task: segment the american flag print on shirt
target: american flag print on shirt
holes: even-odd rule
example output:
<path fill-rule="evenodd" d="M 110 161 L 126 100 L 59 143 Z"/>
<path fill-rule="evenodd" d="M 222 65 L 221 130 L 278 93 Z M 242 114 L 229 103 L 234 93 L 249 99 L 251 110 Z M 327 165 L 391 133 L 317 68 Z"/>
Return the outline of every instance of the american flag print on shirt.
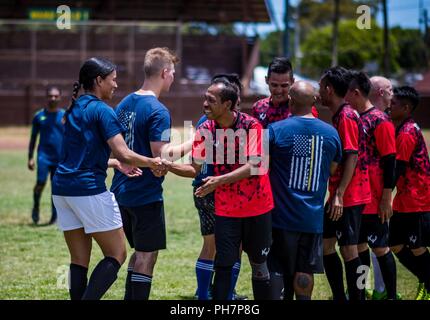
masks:
<path fill-rule="evenodd" d="M 319 179 L 321 172 L 321 163 L 323 148 L 323 137 L 316 135 L 308 136 L 310 135 L 294 135 L 294 142 L 290 173 L 289 187 L 293 189 L 311 192 L 317 191 L 319 187 Z"/>
<path fill-rule="evenodd" d="M 122 109 L 118 114 L 118 119 L 125 130 L 126 130 L 124 134 L 124 139 L 129 149 L 134 150 L 133 148 L 134 142 L 134 136 L 135 136 L 134 132 L 135 128 L 134 124 L 136 117 L 136 112 L 132 112 Z"/>

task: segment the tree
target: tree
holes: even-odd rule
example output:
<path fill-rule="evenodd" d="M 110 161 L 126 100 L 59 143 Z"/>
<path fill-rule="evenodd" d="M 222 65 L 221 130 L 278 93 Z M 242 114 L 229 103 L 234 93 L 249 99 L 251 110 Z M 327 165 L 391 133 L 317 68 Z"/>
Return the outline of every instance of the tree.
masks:
<path fill-rule="evenodd" d="M 381 28 L 374 24 L 370 30 L 365 29 L 361 30 L 357 28 L 355 20 L 348 20 L 339 22 L 339 64 L 347 68 L 358 69 L 364 69 L 369 62 L 377 62 L 379 66 L 383 66 L 383 36 Z M 330 24 L 329 26 L 311 31 L 306 39 L 302 44 L 302 51 L 304 55 L 302 62 L 303 69 L 307 75 L 318 77 L 322 71 L 331 66 L 331 49 L 332 27 Z M 391 53 L 391 64 L 394 70 L 398 70 L 398 65 L 395 59 L 398 55 L 398 47 L 394 37 L 390 36 Z"/>

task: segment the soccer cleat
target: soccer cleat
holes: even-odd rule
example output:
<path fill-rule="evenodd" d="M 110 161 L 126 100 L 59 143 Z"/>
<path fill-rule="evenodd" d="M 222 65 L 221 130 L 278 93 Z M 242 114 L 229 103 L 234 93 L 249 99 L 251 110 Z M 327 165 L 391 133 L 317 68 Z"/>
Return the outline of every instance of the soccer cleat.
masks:
<path fill-rule="evenodd" d="M 427 292 L 424 286 L 424 283 L 419 283 L 417 290 L 417 294 L 416 295 L 415 300 L 423 300 L 423 299 Z"/>
<path fill-rule="evenodd" d="M 378 290 L 373 290 L 371 297 L 371 300 L 387 300 L 387 291 L 385 290 L 382 292 L 376 291 Z"/>
<path fill-rule="evenodd" d="M 39 211 L 35 209 L 33 209 L 32 212 L 32 220 L 34 224 L 37 224 L 39 220 Z"/>
<path fill-rule="evenodd" d="M 248 296 L 244 295 L 237 294 L 235 290 L 233 292 L 232 300 L 238 300 L 236 301 L 244 300 L 248 300 Z"/>
<path fill-rule="evenodd" d="M 421 300 L 430 301 L 430 293 L 426 291 L 425 289 L 426 293 Z"/>

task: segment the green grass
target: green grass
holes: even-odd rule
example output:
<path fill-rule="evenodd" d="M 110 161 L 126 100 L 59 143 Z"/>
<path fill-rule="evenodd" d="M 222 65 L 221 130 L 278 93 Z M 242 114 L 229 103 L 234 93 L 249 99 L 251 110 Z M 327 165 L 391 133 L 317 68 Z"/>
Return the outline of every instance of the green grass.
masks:
<path fill-rule="evenodd" d="M 32 190 L 36 174 L 26 169 L 26 150 L 0 150 L 0 299 L 68 299 L 67 287 L 63 287 L 69 262 L 68 251 L 61 232 L 54 226 L 31 226 Z M 193 296 L 196 286 L 194 264 L 202 243 L 198 218 L 193 204 L 191 182 L 190 180 L 179 178 L 169 174 L 164 184 L 164 191 L 167 231 L 167 249 L 160 252 L 155 270 L 151 295 L 151 299 L 189 299 Z M 398 263 L 398 291 L 406 298 L 412 299 L 415 293 L 416 280 Z M 252 297 L 249 264 L 245 253 L 237 288 L 238 292 Z M 316 275 L 313 299 L 328 299 L 331 293 L 324 275 Z M 118 279 L 104 297 L 106 299 L 122 299 L 126 270 L 123 265 Z M 41 224 L 45 223 L 49 220 L 50 210 L 50 187 L 48 186 L 43 195 L 41 203 Z M 91 266 L 92 269 L 102 256 L 96 244 L 94 244 Z"/>

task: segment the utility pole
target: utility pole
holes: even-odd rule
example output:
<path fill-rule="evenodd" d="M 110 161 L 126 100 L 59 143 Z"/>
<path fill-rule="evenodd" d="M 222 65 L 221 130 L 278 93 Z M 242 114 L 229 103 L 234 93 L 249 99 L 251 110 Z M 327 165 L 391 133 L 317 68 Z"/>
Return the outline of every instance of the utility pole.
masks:
<path fill-rule="evenodd" d="M 289 57 L 289 0 L 285 0 L 285 5 L 284 24 L 283 43 L 283 53 L 285 57 Z"/>
<path fill-rule="evenodd" d="M 383 40 L 383 48 L 384 52 L 383 57 L 383 62 L 384 76 L 388 78 L 390 75 L 390 55 L 389 34 L 388 18 L 387 7 L 387 0 L 382 0 L 383 12 L 384 27 Z"/>

